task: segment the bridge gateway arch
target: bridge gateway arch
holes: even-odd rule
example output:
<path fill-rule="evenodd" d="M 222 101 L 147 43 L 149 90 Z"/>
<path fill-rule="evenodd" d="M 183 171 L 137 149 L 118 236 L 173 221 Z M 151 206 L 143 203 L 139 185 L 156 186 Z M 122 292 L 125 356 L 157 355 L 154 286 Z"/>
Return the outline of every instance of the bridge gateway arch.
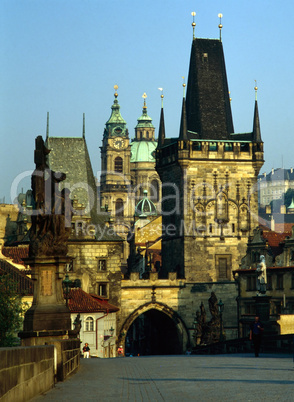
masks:
<path fill-rule="evenodd" d="M 177 312 L 167 305 L 167 304 L 155 301 L 151 301 L 143 304 L 138 307 L 129 314 L 123 323 L 119 335 L 119 342 L 124 348 L 126 354 L 131 355 L 146 355 L 181 354 L 190 346 L 190 340 L 189 333 L 185 324 Z"/>

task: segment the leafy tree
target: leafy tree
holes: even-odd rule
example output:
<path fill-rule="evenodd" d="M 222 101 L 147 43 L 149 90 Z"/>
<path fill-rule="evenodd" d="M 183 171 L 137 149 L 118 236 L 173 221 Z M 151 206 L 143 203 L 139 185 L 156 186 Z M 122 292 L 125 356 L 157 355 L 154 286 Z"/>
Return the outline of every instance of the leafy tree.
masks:
<path fill-rule="evenodd" d="M 293 198 L 294 200 L 294 189 L 290 188 L 286 191 L 286 192 L 284 196 L 285 200 L 285 203 L 286 207 L 289 207 L 292 201 Z"/>
<path fill-rule="evenodd" d="M 21 301 L 21 295 L 17 291 L 18 285 L 12 278 L 9 274 L 0 275 L 0 347 L 13 346 L 16 342 L 16 335 L 18 331 L 22 329 L 23 315 L 28 306 Z"/>

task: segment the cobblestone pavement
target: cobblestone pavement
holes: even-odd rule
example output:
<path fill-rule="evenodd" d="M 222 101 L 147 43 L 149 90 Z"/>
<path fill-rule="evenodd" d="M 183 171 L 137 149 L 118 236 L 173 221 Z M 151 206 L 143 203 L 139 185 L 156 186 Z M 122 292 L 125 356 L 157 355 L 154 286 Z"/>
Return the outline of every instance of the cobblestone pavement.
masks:
<path fill-rule="evenodd" d="M 293 357 L 288 355 L 261 355 L 258 359 L 248 354 L 233 355 L 185 356 L 163 356 L 131 357 L 108 359 L 81 359 L 81 365 L 79 371 L 63 383 L 57 383 L 55 387 L 45 394 L 33 399 L 34 402 L 47 401 L 167 401 L 287 401 L 294 401 L 294 368 Z"/>

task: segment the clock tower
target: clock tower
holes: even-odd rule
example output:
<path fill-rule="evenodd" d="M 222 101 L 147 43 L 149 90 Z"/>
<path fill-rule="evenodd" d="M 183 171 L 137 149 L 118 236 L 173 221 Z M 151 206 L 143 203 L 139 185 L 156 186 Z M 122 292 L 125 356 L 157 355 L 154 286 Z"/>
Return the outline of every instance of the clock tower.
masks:
<path fill-rule="evenodd" d="M 108 212 L 113 220 L 115 231 L 123 237 L 127 234 L 132 215 L 131 194 L 130 158 L 131 154 L 131 149 L 126 121 L 122 118 L 118 101 L 117 85 L 115 85 L 114 103 L 111 108 L 112 110 L 111 115 L 105 126 L 101 151 L 101 167 L 100 190 L 100 201 L 102 209 Z"/>

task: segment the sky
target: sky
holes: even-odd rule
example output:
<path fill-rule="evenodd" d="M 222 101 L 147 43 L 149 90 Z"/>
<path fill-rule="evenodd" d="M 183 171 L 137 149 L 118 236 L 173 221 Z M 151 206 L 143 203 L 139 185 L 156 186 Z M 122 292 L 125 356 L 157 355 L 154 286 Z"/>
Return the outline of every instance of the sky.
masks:
<path fill-rule="evenodd" d="M 134 128 L 142 112 L 143 92 L 147 94 L 148 115 L 152 118 L 158 134 L 161 101 L 159 87 L 163 88 L 166 137 L 178 137 L 181 112 L 183 76 L 187 80 L 192 39 L 192 11 L 196 12 L 195 36 L 201 38 L 219 38 L 219 13 L 223 13 L 222 24 L 222 36 L 235 132 L 239 133 L 252 131 L 255 94 L 255 79 L 258 87 L 258 102 L 262 137 L 265 151 L 265 163 L 260 172 L 268 172 L 273 168 L 293 168 L 293 142 L 294 112 L 293 103 L 294 75 L 293 26 L 294 4 L 293 0 L 284 0 L 279 4 L 272 0 L 206 0 L 201 2 L 186 0 L 0 0 L 0 173 L 0 202 L 11 203 L 18 191 L 30 189 L 30 173 L 34 167 L 35 138 L 41 134 L 45 140 L 47 111 L 50 116 L 49 135 L 56 137 L 78 137 L 82 135 L 83 112 L 85 113 L 86 139 L 94 173 L 99 178 L 100 164 L 100 149 L 105 122 L 109 119 L 114 98 L 114 85 L 118 85 L 118 96 L 122 117 L 126 120 L 130 136 L 134 139 Z"/>

